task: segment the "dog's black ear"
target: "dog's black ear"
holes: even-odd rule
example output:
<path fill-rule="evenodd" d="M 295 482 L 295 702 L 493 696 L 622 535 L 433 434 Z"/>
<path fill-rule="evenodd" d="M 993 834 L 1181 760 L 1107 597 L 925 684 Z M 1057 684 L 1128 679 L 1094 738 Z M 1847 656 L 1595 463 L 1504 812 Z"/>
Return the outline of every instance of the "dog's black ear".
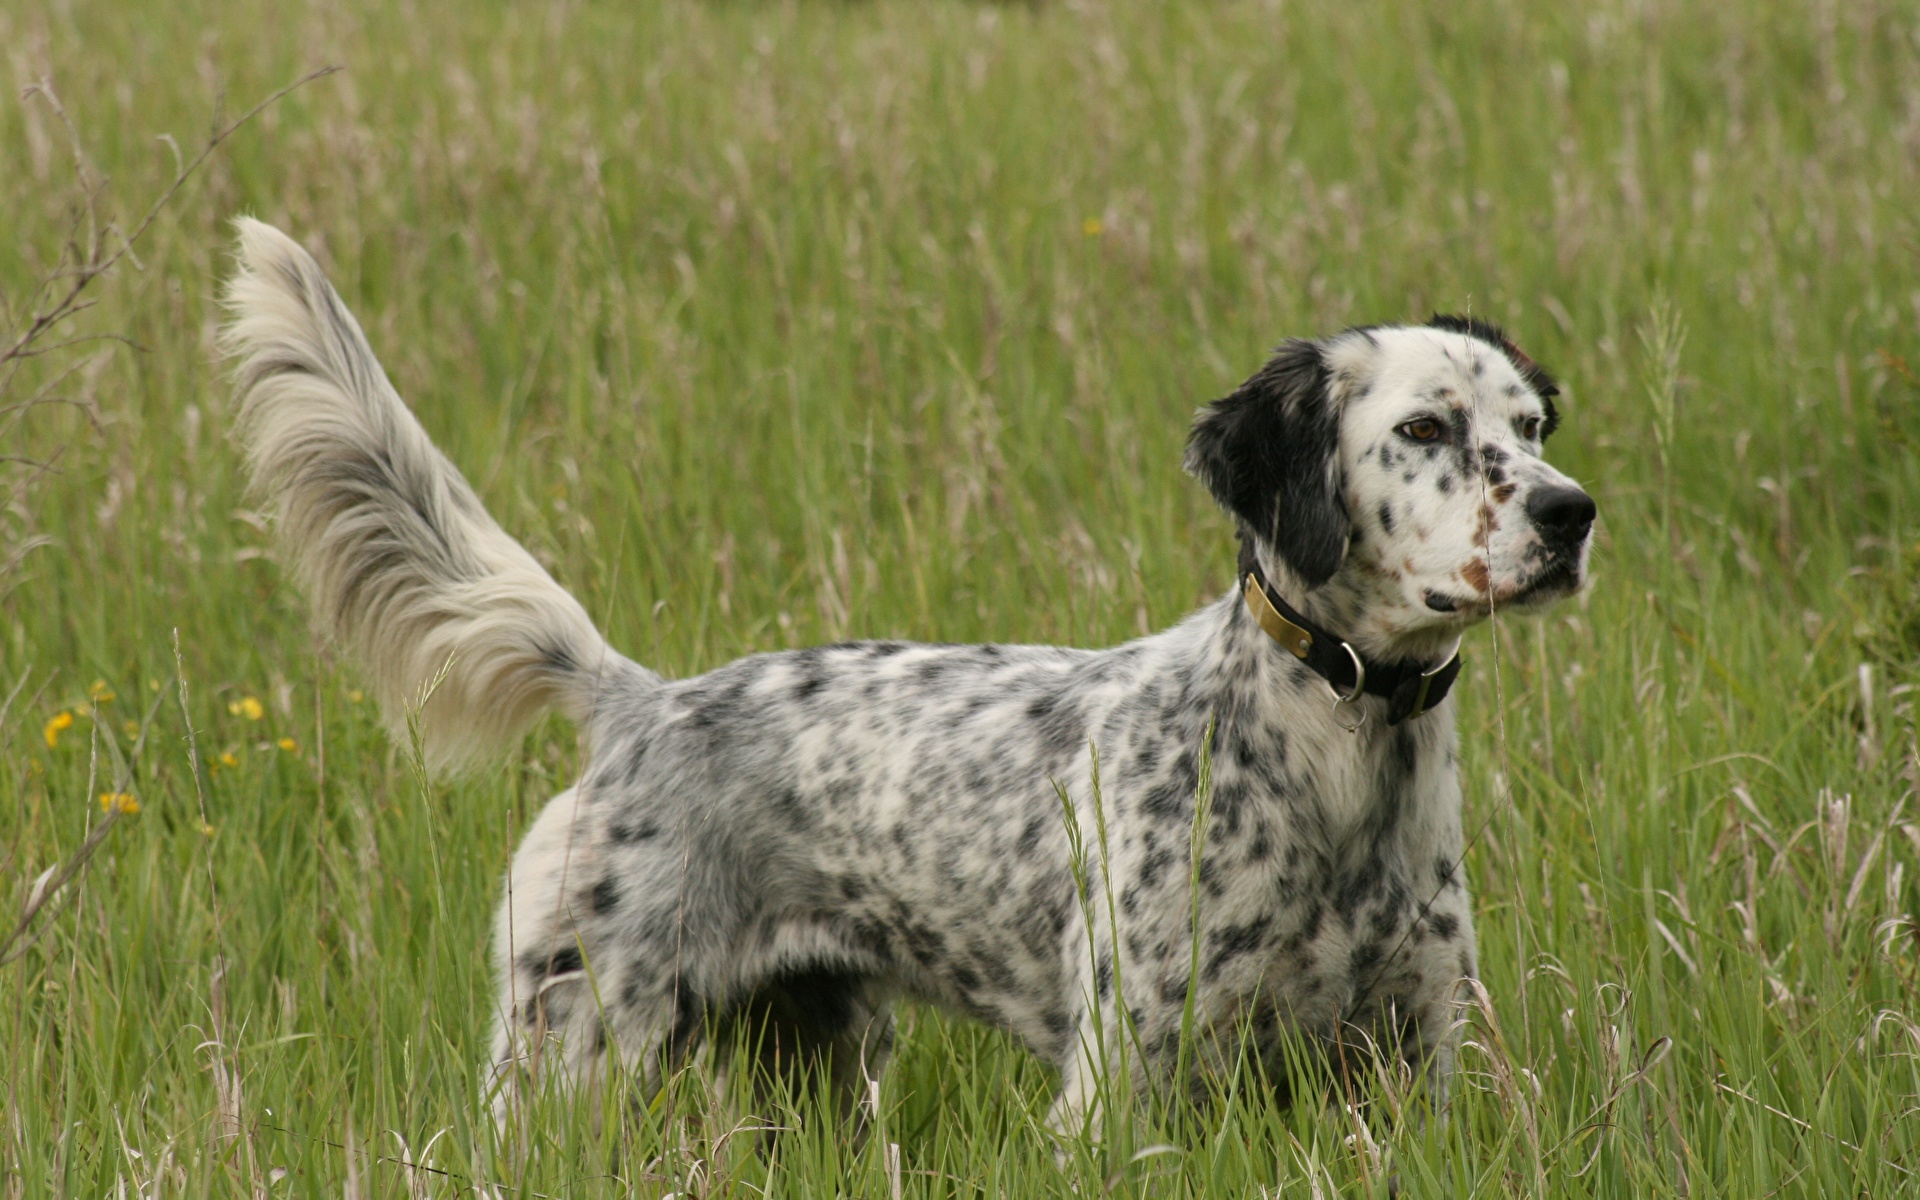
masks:
<path fill-rule="evenodd" d="M 1296 340 L 1284 344 L 1270 361 L 1235 392 L 1202 408 L 1188 439 L 1185 466 L 1246 529 L 1264 542 L 1311 588 L 1325 583 L 1339 567 L 1346 551 L 1351 523 L 1341 493 L 1339 457 L 1339 416 L 1332 397 L 1333 376 L 1319 343 Z"/>

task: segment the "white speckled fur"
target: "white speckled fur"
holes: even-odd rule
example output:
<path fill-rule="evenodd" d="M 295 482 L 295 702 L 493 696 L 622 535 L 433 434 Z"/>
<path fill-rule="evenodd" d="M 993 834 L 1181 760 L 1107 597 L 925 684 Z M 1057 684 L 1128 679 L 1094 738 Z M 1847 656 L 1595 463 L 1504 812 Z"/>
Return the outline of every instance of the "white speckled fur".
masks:
<path fill-rule="evenodd" d="M 1426 1069 L 1443 1095 L 1452 1060 L 1451 1005 L 1476 956 L 1465 883 L 1453 704 L 1389 728 L 1380 699 L 1363 699 L 1358 734 L 1336 722 L 1327 685 L 1260 632 L 1233 590 L 1169 630 L 1112 649 L 859 643 L 753 656 L 694 679 L 669 682 L 609 649 L 581 610 L 485 513 L 457 471 L 428 443 L 311 258 L 277 231 L 246 221 L 226 343 L 238 357 L 243 427 L 256 480 L 278 505 L 281 537 L 326 629 L 357 650 L 392 715 L 452 659 L 423 729 L 430 754 L 445 764 L 501 747 L 545 706 L 558 705 L 586 726 L 591 757 L 579 781 L 546 808 L 516 854 L 495 933 L 500 1104 L 535 1074 L 582 1080 L 617 1062 L 653 1085 L 709 1021 L 767 1027 L 769 1060 L 826 1053 L 846 1090 L 885 1063 L 892 1001 L 906 996 L 1001 1025 L 1063 1072 L 1054 1123 L 1077 1128 L 1095 1097 L 1093 1045 L 1115 1046 L 1125 1011 L 1142 1073 L 1170 1070 L 1190 984 L 1202 1032 L 1248 1030 L 1266 1053 L 1289 1031 L 1326 1046 L 1378 1046 Z M 1544 532 L 1534 514 L 1550 495 L 1585 497 L 1540 459 L 1537 431 L 1553 390 L 1496 331 L 1443 325 L 1353 330 L 1318 343 L 1297 342 L 1197 421 L 1188 464 L 1239 521 L 1243 549 L 1294 604 L 1374 658 L 1432 662 L 1492 606 L 1544 604 L 1581 586 L 1592 505 Z M 1192 943 L 1191 837 L 1203 744 L 1211 727 L 1212 791 L 1199 880 L 1200 946 Z M 1075 887 L 1063 793 L 1089 848 L 1090 900 Z M 1432 443 L 1407 432 L 1425 416 L 1446 432 Z M 1093 832 L 1104 821 L 1110 862 Z"/>

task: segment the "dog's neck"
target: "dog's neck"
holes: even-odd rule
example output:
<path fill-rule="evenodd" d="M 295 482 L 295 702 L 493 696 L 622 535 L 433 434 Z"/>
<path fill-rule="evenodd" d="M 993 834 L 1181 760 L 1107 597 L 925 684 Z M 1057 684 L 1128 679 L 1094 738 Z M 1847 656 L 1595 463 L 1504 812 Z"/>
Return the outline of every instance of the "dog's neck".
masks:
<path fill-rule="evenodd" d="M 1297 611 L 1371 660 L 1439 665 L 1457 645 L 1461 629 L 1455 625 L 1430 626 L 1404 631 L 1382 624 L 1372 615 L 1391 610 L 1392 604 L 1382 581 L 1350 562 L 1319 586 L 1310 586 L 1276 554 L 1243 531 L 1240 544 L 1237 579 L 1243 583 L 1249 571 L 1257 567 L 1271 587 Z"/>

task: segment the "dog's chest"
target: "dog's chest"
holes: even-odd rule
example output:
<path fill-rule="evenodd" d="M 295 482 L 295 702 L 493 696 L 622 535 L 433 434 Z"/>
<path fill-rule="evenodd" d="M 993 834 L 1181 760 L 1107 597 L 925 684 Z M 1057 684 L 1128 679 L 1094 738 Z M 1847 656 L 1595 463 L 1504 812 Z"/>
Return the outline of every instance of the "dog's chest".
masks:
<path fill-rule="evenodd" d="M 1394 729 L 1326 736 L 1307 723 L 1276 732 L 1221 727 L 1212 764 L 1211 807 L 1198 860 L 1192 854 L 1193 821 L 1158 820 L 1144 803 L 1125 831 L 1116 942 L 1124 965 L 1143 986 L 1126 988 L 1145 1025 L 1177 1020 L 1190 977 L 1198 985 L 1201 1010 L 1225 1020 L 1255 1004 L 1285 1009 L 1292 1024 L 1331 1029 L 1354 1008 L 1385 997 L 1405 1007 L 1472 970 L 1471 929 L 1460 871 L 1459 797 L 1451 727 L 1436 717 Z M 1197 912 L 1199 945 L 1188 935 Z"/>

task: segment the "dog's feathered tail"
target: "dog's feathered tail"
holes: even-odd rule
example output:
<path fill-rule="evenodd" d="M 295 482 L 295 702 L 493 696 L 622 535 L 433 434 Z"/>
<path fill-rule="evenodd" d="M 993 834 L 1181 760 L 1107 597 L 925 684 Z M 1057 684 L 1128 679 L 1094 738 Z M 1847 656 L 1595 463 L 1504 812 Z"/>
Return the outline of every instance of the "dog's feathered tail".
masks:
<path fill-rule="evenodd" d="M 586 725 L 608 679 L 648 673 L 610 649 L 580 604 L 486 513 L 466 479 L 435 447 L 392 386 L 360 329 L 312 258 L 298 244 L 268 224 L 239 220 L 239 270 L 226 288 L 222 348 L 237 359 L 239 426 L 255 488 L 277 508 L 278 542 L 315 608 L 316 624 L 356 655 L 391 727 L 402 738 L 413 710 L 426 759 L 436 769 L 453 768 L 503 753 L 540 713 L 553 708 Z"/>

